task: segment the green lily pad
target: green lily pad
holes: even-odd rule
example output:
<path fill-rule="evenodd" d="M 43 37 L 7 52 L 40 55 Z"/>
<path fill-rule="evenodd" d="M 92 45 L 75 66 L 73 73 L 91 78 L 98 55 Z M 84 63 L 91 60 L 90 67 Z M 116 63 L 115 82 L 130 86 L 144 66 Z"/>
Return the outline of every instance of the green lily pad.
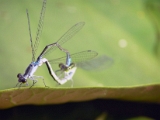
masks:
<path fill-rule="evenodd" d="M 75 102 L 86 101 L 96 99 L 114 99 L 127 100 L 134 101 L 149 102 L 153 102 L 160 103 L 160 95 L 158 95 L 160 91 L 160 86 L 158 85 L 152 85 L 148 86 L 142 86 L 130 88 L 104 88 L 93 87 L 83 88 L 74 88 L 70 89 L 66 88 L 60 89 L 50 88 L 46 88 L 34 87 L 31 89 L 26 88 L 14 89 L 10 89 L 3 91 L 0 92 L 0 103 L 4 103 L 0 105 L 1 110 L 2 109 L 20 105 L 31 104 L 37 105 L 52 104 L 60 104 L 68 102 Z"/>

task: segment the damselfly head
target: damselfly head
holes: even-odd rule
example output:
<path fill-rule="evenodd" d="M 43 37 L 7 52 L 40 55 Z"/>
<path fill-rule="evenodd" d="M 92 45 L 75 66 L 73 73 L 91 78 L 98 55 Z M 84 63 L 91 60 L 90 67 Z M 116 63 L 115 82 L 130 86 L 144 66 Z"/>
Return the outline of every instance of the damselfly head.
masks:
<path fill-rule="evenodd" d="M 62 63 L 61 64 L 60 62 L 59 67 L 61 70 L 66 70 L 67 68 L 67 66 Z"/>
<path fill-rule="evenodd" d="M 26 80 L 20 72 L 17 76 L 18 79 L 19 77 L 18 82 L 26 83 Z"/>

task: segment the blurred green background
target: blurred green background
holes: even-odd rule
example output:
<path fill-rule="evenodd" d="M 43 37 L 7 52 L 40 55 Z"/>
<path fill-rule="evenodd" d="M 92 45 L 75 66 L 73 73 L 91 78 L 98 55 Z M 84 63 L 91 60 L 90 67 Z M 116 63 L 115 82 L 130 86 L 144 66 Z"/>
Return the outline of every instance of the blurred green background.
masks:
<path fill-rule="evenodd" d="M 158 0 L 149 1 L 145 0 L 69 0 L 47 0 L 47 6 L 45 14 L 43 31 L 37 54 L 38 55 L 46 45 L 55 42 L 73 25 L 79 22 L 83 21 L 86 23 L 82 30 L 77 34 L 73 38 L 62 46 L 67 49 L 72 53 L 90 49 L 96 51 L 101 55 L 106 55 L 112 58 L 115 62 L 110 67 L 100 71 L 99 70 L 91 71 L 86 71 L 82 69 L 78 69 L 73 79 L 74 81 L 74 87 L 85 87 L 89 86 L 110 87 L 120 87 L 145 85 L 154 84 L 160 84 L 160 73 L 159 75 L 160 67 L 158 56 L 158 49 L 159 44 L 158 40 L 159 30 L 159 8 L 160 4 Z M 26 15 L 26 9 L 28 9 L 30 17 L 32 36 L 35 41 L 36 32 L 41 8 L 42 4 L 42 0 L 22 0 L 24 1 L 16 0 L 12 1 L 6 0 L 0 0 L 0 51 L 1 55 L 0 60 L 1 64 L 0 65 L 1 72 L 0 73 L 0 89 L 5 89 L 14 87 L 17 83 L 17 79 L 16 75 L 19 73 L 23 73 L 31 61 L 31 51 L 29 37 L 27 16 Z M 57 87 L 57 84 L 50 76 L 45 65 L 44 65 L 38 69 L 35 75 L 43 76 L 47 85 L 51 87 Z M 57 50 L 51 53 L 52 57 L 55 58 L 65 55 Z M 58 87 L 70 87 L 71 83 L 69 82 L 64 85 Z M 36 85 L 37 86 L 44 86 L 40 79 Z M 32 83 L 30 80 L 30 86 Z"/>

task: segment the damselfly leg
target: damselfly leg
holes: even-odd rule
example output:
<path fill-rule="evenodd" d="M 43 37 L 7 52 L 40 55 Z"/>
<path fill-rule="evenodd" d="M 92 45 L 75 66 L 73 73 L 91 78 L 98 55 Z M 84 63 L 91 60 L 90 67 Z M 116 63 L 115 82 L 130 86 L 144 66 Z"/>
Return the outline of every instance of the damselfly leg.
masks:
<path fill-rule="evenodd" d="M 43 76 L 36 76 L 34 75 L 29 78 L 33 81 L 33 83 L 30 88 L 33 86 L 34 86 L 34 83 L 35 85 L 38 81 L 38 79 L 42 79 L 43 83 L 45 87 L 48 87 L 45 83 Z"/>

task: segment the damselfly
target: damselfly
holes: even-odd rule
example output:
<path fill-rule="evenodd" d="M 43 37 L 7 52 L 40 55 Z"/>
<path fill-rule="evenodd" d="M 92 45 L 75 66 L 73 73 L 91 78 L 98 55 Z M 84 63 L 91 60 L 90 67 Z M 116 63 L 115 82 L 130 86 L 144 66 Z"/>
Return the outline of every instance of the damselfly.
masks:
<path fill-rule="evenodd" d="M 29 65 L 25 71 L 25 73 L 23 75 L 19 73 L 17 76 L 18 78 L 18 82 L 16 86 L 21 86 L 22 83 L 26 83 L 24 84 L 28 85 L 27 79 L 33 80 L 33 83 L 31 87 L 37 82 L 38 78 L 40 78 L 42 79 L 45 86 L 46 86 L 45 81 L 44 83 L 44 78 L 41 76 L 35 76 L 34 74 L 39 66 L 41 66 L 45 62 L 49 70 L 53 70 L 52 69 L 47 59 L 43 57 L 49 53 L 57 48 L 59 48 L 59 49 L 67 54 L 69 54 L 69 52 L 61 47 L 60 45 L 61 45 L 67 41 L 74 35 L 83 27 L 85 23 L 83 22 L 78 23 L 71 27 L 57 42 L 47 45 L 43 50 L 36 60 L 35 59 L 36 52 L 40 41 L 40 39 L 39 39 L 42 32 L 43 25 L 43 21 L 45 13 L 46 5 L 46 0 L 44 0 L 43 3 L 40 16 L 37 32 L 36 39 L 34 45 L 33 45 L 31 32 L 30 25 L 29 15 L 28 10 L 26 10 L 27 14 L 29 29 L 30 39 L 32 51 L 32 61 Z M 61 84 L 59 80 L 59 79 L 56 78 L 56 75 L 54 75 L 54 78 L 57 82 Z M 70 61 L 70 57 L 69 59 L 68 57 L 66 61 Z M 70 71 L 74 71 L 76 70 L 72 68 Z M 69 65 L 71 64 L 69 63 L 68 63 Z M 66 79 L 65 77 L 64 79 Z M 67 79 L 69 79 L 68 77 Z"/>
<path fill-rule="evenodd" d="M 84 51 L 76 53 L 70 55 L 69 53 L 66 53 L 66 56 L 59 58 L 47 61 L 46 63 L 47 67 L 50 72 L 50 75 L 57 81 L 58 81 L 59 84 L 63 84 L 67 82 L 69 80 L 71 80 L 72 82 L 72 87 L 73 85 L 73 81 L 72 78 L 75 73 L 75 72 L 77 68 L 78 63 L 79 63 L 91 60 L 92 59 L 98 55 L 98 53 L 94 51 L 90 50 L 86 50 L 88 51 Z M 59 68 L 61 69 L 55 71 L 55 73 L 51 68 L 50 62 L 52 64 L 59 64 Z M 60 72 L 60 74 L 57 73 Z"/>

